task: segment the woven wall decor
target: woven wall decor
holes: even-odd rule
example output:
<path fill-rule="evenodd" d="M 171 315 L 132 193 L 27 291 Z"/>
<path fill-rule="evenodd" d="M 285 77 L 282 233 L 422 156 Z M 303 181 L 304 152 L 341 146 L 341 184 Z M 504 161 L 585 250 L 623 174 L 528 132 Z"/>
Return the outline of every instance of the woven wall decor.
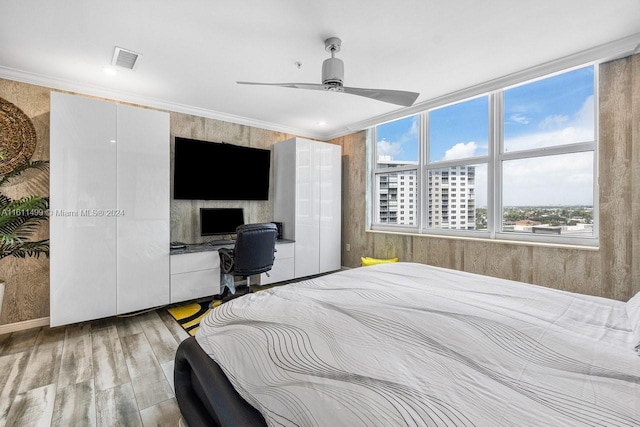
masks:
<path fill-rule="evenodd" d="M 36 133 L 35 128 L 29 117 L 19 108 L 5 99 L 0 98 L 0 151 L 3 155 L 5 159 L 0 160 L 0 175 L 4 175 L 12 170 L 18 165 L 29 161 L 35 150 L 36 142 Z"/>

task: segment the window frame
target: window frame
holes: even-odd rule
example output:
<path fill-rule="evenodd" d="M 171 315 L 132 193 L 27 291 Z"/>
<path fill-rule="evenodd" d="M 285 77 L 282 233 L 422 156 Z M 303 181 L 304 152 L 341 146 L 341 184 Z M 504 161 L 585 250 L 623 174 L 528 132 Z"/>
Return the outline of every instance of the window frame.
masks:
<path fill-rule="evenodd" d="M 499 240 L 529 243 L 544 243 L 564 245 L 593 247 L 599 245 L 598 153 L 599 141 L 599 71 L 598 62 L 589 62 L 481 93 L 453 98 L 439 104 L 434 104 L 417 113 L 380 123 L 370 128 L 367 139 L 371 146 L 370 168 L 371 186 L 369 191 L 373 203 L 367 203 L 370 214 L 368 225 L 369 230 L 426 235 Z M 511 160 L 540 158 L 555 155 L 593 152 L 593 237 L 571 237 L 559 235 L 535 235 L 531 233 L 506 232 L 502 230 L 503 212 L 502 200 L 503 180 L 503 162 Z M 549 78 L 589 66 L 593 67 L 594 139 L 590 141 L 515 151 L 504 152 L 504 92 L 512 88 Z M 487 230 L 475 230 L 437 229 L 428 227 L 428 195 L 422 192 L 427 191 L 429 170 L 468 165 L 487 164 Z M 438 109 L 482 97 L 488 97 L 488 151 L 486 155 L 451 160 L 431 162 L 429 158 L 429 112 Z M 377 184 L 378 175 L 391 172 L 416 171 L 416 226 L 375 223 L 379 216 L 380 199 Z M 417 116 L 419 123 L 419 147 L 418 164 L 391 168 L 377 168 L 377 127 L 411 116 Z"/>

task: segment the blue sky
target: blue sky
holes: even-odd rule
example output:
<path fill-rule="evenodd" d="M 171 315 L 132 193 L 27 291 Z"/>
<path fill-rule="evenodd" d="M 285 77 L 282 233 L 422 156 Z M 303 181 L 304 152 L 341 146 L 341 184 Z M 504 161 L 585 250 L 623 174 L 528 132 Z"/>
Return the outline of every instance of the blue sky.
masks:
<path fill-rule="evenodd" d="M 594 67 L 589 66 L 508 89 L 504 91 L 504 110 L 503 127 L 505 152 L 594 140 Z M 567 167 L 566 162 L 559 162 L 550 159 L 539 162 L 535 169 L 528 169 L 531 163 L 523 162 L 516 168 L 514 163 L 507 169 L 508 173 L 522 178 L 509 183 L 510 176 L 504 176 L 505 204 L 554 204 L 558 201 L 574 204 L 592 204 L 593 196 L 588 187 L 587 170 L 591 167 L 585 162 Z M 435 161 L 488 155 L 488 116 L 489 112 L 488 97 L 485 96 L 433 110 L 429 114 L 430 161 Z M 413 116 L 377 127 L 378 153 L 389 155 L 395 160 L 418 161 L 418 116 Z M 544 181 L 547 166 L 555 179 L 553 184 Z M 539 187 L 547 191 L 534 192 Z"/>
<path fill-rule="evenodd" d="M 447 156 L 447 150 L 457 150 L 461 157 L 483 156 L 488 154 L 489 112 L 488 97 L 484 96 L 461 103 L 434 110 L 429 114 L 430 127 L 429 131 L 430 149 L 429 157 L 430 161 L 435 161 L 453 158 L 451 155 Z"/>
<path fill-rule="evenodd" d="M 594 94 L 594 82 L 593 67 L 585 67 L 574 71 L 507 90 L 504 95 L 505 120 L 504 125 L 505 140 L 509 140 L 523 135 L 560 127 L 564 126 L 577 118 L 584 104 Z"/>

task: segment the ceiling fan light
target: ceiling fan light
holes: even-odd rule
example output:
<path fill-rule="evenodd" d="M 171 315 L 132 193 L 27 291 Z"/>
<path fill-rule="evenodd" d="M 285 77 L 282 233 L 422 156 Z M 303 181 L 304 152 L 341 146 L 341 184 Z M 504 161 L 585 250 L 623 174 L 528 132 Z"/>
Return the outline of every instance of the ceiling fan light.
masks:
<path fill-rule="evenodd" d="M 323 84 L 336 83 L 343 84 L 344 74 L 344 64 L 342 60 L 337 58 L 329 58 L 323 61 L 322 74 Z"/>

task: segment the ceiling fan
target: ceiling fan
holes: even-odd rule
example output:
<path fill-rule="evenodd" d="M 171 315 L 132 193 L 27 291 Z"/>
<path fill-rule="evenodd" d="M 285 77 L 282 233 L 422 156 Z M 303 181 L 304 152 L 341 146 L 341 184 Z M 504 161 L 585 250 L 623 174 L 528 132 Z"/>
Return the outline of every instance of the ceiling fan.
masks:
<path fill-rule="evenodd" d="M 326 59 L 323 63 L 322 72 L 322 84 L 304 83 L 261 83 L 255 82 L 237 81 L 236 84 L 278 86 L 292 88 L 338 92 L 342 92 L 365 97 L 381 101 L 404 106 L 411 106 L 415 101 L 419 95 L 419 93 L 404 91 L 347 87 L 343 85 L 344 69 L 344 65 L 343 61 L 335 57 L 335 53 L 339 52 L 341 47 L 341 40 L 336 37 L 331 37 L 325 40 L 325 50 L 331 53 L 331 58 Z"/>

